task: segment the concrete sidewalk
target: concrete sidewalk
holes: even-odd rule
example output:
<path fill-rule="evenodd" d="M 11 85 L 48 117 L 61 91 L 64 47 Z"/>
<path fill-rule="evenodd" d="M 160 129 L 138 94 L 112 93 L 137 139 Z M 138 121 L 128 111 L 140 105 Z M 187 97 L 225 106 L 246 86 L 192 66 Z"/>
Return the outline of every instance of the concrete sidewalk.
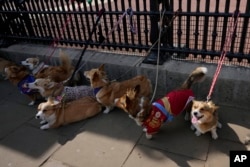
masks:
<path fill-rule="evenodd" d="M 243 143 L 247 134 L 250 134 L 250 118 L 249 105 L 250 95 L 249 78 L 244 76 L 250 76 L 250 69 L 228 68 L 223 71 L 216 86 L 214 101 L 220 106 L 219 111 L 219 115 L 223 128 L 218 130 L 219 138 L 214 141 L 208 133 L 197 138 L 190 128 L 190 122 L 185 122 L 182 114 L 172 122 L 164 125 L 159 133 L 151 140 L 147 140 L 141 128 L 123 111 L 116 109 L 108 114 L 100 114 L 93 118 L 56 129 L 52 129 L 44 131 L 39 129 L 39 121 L 35 119 L 37 103 L 35 106 L 28 106 L 29 100 L 26 96 L 19 93 L 17 87 L 12 85 L 7 81 L 0 80 L 0 167 L 81 167 L 85 166 L 94 167 L 133 167 L 137 166 L 150 167 L 154 166 L 161 167 L 189 166 L 196 167 L 229 167 L 229 152 L 232 150 L 246 150 L 247 148 Z M 106 53 L 102 53 L 88 52 L 83 59 L 86 63 L 83 70 L 97 67 L 102 63 L 107 64 L 106 70 L 111 79 L 122 77 L 122 79 L 129 78 L 137 74 L 144 74 L 150 78 L 154 83 L 155 79 L 155 66 L 151 65 L 140 64 L 141 58 L 130 56 L 111 55 Z M 161 96 L 173 89 L 186 78 L 189 73 L 197 64 L 170 61 L 159 67 L 159 80 L 157 92 L 157 96 Z M 43 59 L 48 48 L 28 45 L 14 45 L 8 48 L 1 48 L 0 52 L 18 62 L 28 57 L 40 55 Z M 207 94 L 212 76 L 215 70 L 215 66 L 207 64 L 198 64 L 208 67 L 209 72 L 205 81 L 201 84 L 194 85 L 194 91 L 198 99 L 203 99 Z M 80 50 L 68 50 L 74 61 L 82 51 Z M 54 59 L 58 58 L 58 50 L 53 57 Z"/>
<path fill-rule="evenodd" d="M 141 127 L 137 126 L 135 122 L 126 115 L 123 111 L 116 109 L 108 114 L 100 114 L 93 118 L 56 129 L 43 131 L 39 129 L 39 121 L 34 118 L 37 105 L 33 106 L 27 106 L 29 99 L 25 96 L 19 93 L 16 87 L 10 84 L 9 81 L 0 81 L 0 104 L 1 108 L 0 115 L 0 155 L 1 159 L 0 164 L 1 167 L 81 167 L 85 166 L 94 167 L 132 167 L 137 166 L 150 167 L 155 166 L 159 167 L 190 166 L 194 167 L 211 166 L 229 167 L 229 150 L 246 150 L 246 146 L 243 143 L 244 138 L 249 131 L 249 126 L 250 115 L 249 111 L 236 107 L 221 106 L 219 110 L 223 128 L 218 131 L 219 139 L 213 140 L 209 134 L 196 137 L 194 133 L 190 128 L 190 122 L 185 122 L 182 115 L 178 117 L 171 123 L 164 125 L 159 133 L 151 140 L 146 139 Z"/>

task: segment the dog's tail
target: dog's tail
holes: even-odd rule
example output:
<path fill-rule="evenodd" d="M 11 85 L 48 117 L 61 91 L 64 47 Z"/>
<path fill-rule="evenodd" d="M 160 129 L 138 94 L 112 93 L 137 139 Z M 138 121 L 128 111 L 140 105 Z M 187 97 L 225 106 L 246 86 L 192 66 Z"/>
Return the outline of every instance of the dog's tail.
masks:
<path fill-rule="evenodd" d="M 72 63 L 70 57 L 64 52 L 60 49 L 59 54 L 60 58 L 61 66 L 65 71 L 65 75 L 69 74 L 72 70 Z"/>
<path fill-rule="evenodd" d="M 198 82 L 202 82 L 203 81 L 205 76 L 207 72 L 207 68 L 205 67 L 197 67 L 189 76 L 184 82 L 181 87 L 181 89 L 190 89 L 193 84 L 194 83 Z"/>

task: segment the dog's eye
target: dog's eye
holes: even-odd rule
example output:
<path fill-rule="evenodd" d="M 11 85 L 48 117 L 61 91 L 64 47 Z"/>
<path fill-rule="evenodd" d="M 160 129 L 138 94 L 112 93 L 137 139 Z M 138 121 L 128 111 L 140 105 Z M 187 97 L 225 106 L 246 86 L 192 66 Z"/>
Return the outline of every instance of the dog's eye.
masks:
<path fill-rule="evenodd" d="M 204 111 L 204 108 L 200 108 L 200 111 Z"/>
<path fill-rule="evenodd" d="M 44 109 L 43 112 L 47 112 L 49 110 Z"/>

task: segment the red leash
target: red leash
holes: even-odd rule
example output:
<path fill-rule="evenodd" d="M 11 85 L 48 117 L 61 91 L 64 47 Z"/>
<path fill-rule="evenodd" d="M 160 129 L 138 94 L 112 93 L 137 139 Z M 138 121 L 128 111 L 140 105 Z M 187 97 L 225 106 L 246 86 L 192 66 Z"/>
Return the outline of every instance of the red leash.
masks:
<path fill-rule="evenodd" d="M 234 19 L 235 13 L 232 15 L 230 27 L 230 33 L 227 37 L 226 39 L 226 43 L 224 44 L 222 52 L 220 58 L 218 62 L 218 65 L 215 73 L 213 79 L 209 92 L 208 97 L 207 95 L 207 100 L 208 102 L 211 98 L 212 93 L 216 82 L 222 67 L 224 61 L 226 56 L 227 51 L 228 52 L 231 45 L 233 34 L 236 28 L 238 20 L 238 18 L 240 14 L 240 12 L 238 12 L 236 18 L 235 17 L 235 22 L 233 21 Z"/>

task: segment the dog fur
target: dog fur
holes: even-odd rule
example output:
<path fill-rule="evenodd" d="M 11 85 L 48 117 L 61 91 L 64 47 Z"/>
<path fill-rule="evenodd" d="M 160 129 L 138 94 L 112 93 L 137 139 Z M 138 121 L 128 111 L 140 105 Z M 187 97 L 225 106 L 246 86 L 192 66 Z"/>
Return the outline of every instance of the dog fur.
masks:
<path fill-rule="evenodd" d="M 35 78 L 34 77 L 29 75 L 29 72 L 25 66 L 19 65 L 13 65 L 5 68 L 5 70 L 6 76 L 13 85 L 17 86 L 20 92 L 27 95 L 31 100 L 31 102 L 27 105 L 34 105 L 35 102 L 39 95 L 40 94 L 36 91 L 26 88 L 23 87 L 23 83 L 24 83 L 35 80 Z"/>
<path fill-rule="evenodd" d="M 217 127 L 219 128 L 223 127 L 222 126 L 218 119 L 218 110 L 217 112 L 218 107 L 211 101 L 207 102 L 203 101 L 198 101 L 194 100 L 192 105 L 191 116 L 192 123 L 191 128 L 193 130 L 195 130 L 195 134 L 198 136 L 200 136 L 200 135 L 210 131 L 213 139 L 217 139 L 218 138 L 217 131 L 216 133 Z"/>
<path fill-rule="evenodd" d="M 4 58 L 0 57 L 0 74 L 4 79 L 8 79 L 7 78 L 5 71 L 5 68 L 10 66 L 15 65 L 15 63 L 11 61 Z"/>
<path fill-rule="evenodd" d="M 96 98 L 102 105 L 106 107 L 106 108 L 103 113 L 109 113 L 109 112 L 115 105 L 115 99 L 122 96 L 126 91 L 129 88 L 134 87 L 139 84 L 141 88 L 139 92 L 138 91 L 138 96 L 143 96 L 148 97 L 151 95 L 152 91 L 151 81 L 146 77 L 144 76 L 137 76 L 131 79 L 119 82 L 110 82 L 107 78 L 106 73 L 104 70 L 104 64 L 102 64 L 99 68 L 95 68 L 84 72 L 85 77 L 90 80 L 91 87 L 93 88 L 96 96 Z"/>
<path fill-rule="evenodd" d="M 101 112 L 101 106 L 94 98 L 90 97 L 86 97 L 66 103 L 60 103 L 56 102 L 53 98 L 48 98 L 48 102 L 40 103 L 38 107 L 38 111 L 35 118 L 43 120 L 40 122 L 41 126 L 40 129 L 44 130 L 47 129 L 51 128 L 55 128 L 75 122 L 81 121 L 94 116 Z"/>
<path fill-rule="evenodd" d="M 73 67 L 71 64 L 71 60 L 67 54 L 61 50 L 59 51 L 60 65 L 58 66 L 49 66 L 44 64 L 40 64 L 40 60 L 37 58 L 28 58 L 20 63 L 23 65 L 28 66 L 28 67 L 32 72 L 32 76 L 33 74 L 35 78 L 49 78 L 54 81 L 57 82 L 61 82 L 66 80 L 70 77 L 72 73 L 74 68 Z"/>
<path fill-rule="evenodd" d="M 64 101 L 70 101 L 79 99 L 83 97 L 88 96 L 95 97 L 93 90 L 90 86 L 86 86 L 82 85 L 83 86 L 78 86 L 72 87 L 66 86 L 65 87 L 63 83 L 57 83 L 47 78 L 38 78 L 40 79 L 36 79 L 34 82 L 30 83 L 26 83 L 25 86 L 27 88 L 34 89 L 38 89 L 41 95 L 46 98 L 49 97 L 53 97 L 59 100 L 60 100 L 62 97 Z"/>
<path fill-rule="evenodd" d="M 171 121 L 174 117 L 178 115 L 185 110 L 188 110 L 190 107 L 190 102 L 194 99 L 194 95 L 191 89 L 191 87 L 194 83 L 203 81 L 203 79 L 208 69 L 204 67 L 198 67 L 192 72 L 179 89 L 172 91 L 168 93 L 163 97 L 151 104 L 151 103 L 148 97 L 141 97 L 137 95 L 139 90 L 141 89 L 139 85 L 135 87 L 131 87 L 127 92 L 120 97 L 115 100 L 116 106 L 122 109 L 128 113 L 130 117 L 134 119 L 138 125 L 143 126 L 146 133 L 146 138 L 151 139 L 153 134 L 158 132 L 162 124 L 167 121 Z"/>

